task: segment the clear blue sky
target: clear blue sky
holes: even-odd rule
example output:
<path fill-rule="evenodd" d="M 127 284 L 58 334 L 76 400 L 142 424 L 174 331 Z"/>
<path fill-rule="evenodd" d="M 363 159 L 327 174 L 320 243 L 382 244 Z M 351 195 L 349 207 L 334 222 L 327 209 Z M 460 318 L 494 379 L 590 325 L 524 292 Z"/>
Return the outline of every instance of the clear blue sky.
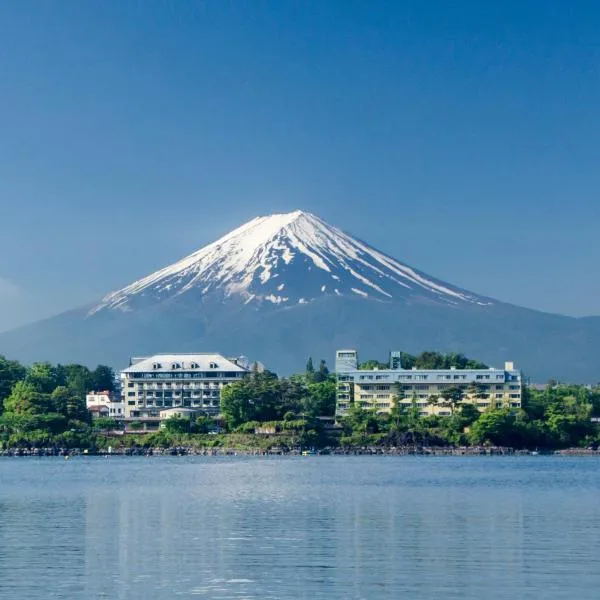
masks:
<path fill-rule="evenodd" d="M 0 330 L 84 304 L 188 253 L 256 215 L 302 208 L 317 214 L 401 260 L 452 283 L 508 302 L 571 315 L 600 314 L 600 201 L 600 5 L 596 2 L 540 1 L 468 2 L 428 1 L 158 1 L 0 0 Z"/>

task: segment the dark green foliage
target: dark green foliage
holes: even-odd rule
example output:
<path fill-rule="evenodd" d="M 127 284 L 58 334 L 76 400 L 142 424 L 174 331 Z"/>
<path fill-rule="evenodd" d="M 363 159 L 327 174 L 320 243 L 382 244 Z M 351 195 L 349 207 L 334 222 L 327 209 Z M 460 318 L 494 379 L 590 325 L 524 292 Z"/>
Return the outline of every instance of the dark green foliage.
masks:
<path fill-rule="evenodd" d="M 115 374 L 112 368 L 105 365 L 98 365 L 95 370 L 91 372 L 91 390 L 98 391 L 108 391 L 113 392 L 115 388 Z"/>
<path fill-rule="evenodd" d="M 264 373 L 254 373 L 243 380 L 229 385 L 224 388 L 221 395 L 221 411 L 224 416 L 229 427 L 234 428 L 247 421 L 273 421 L 281 419 L 287 411 L 299 412 L 302 406 L 303 386 L 297 380 L 287 379 L 279 379 L 274 374 L 266 372 Z"/>
<path fill-rule="evenodd" d="M 486 369 L 489 367 L 483 363 L 468 358 L 461 354 L 453 353 L 445 354 L 431 351 L 427 351 L 415 356 L 405 352 L 401 352 L 401 367 L 404 369 L 411 369 L 415 367 L 418 369 L 448 369 L 452 368 L 461 369 Z M 390 369 L 389 363 L 383 363 L 376 360 L 368 360 L 360 364 L 359 369 Z"/>
<path fill-rule="evenodd" d="M 307 361 L 306 367 L 305 369 L 307 376 L 314 374 L 315 369 L 314 368 L 312 357 L 309 357 Z"/>
<path fill-rule="evenodd" d="M 542 391 L 523 388 L 523 410 L 495 409 L 481 414 L 473 404 L 460 404 L 460 398 L 463 391 L 461 387 L 450 388 L 443 392 L 443 398 L 430 398 L 431 404 L 447 405 L 453 409 L 450 417 L 429 416 L 421 417 L 415 403 L 409 406 L 403 405 L 396 400 L 389 416 L 361 409 L 357 404 L 353 405 L 343 422 L 344 432 L 342 442 L 348 444 L 367 445 L 382 444 L 389 445 L 416 444 L 493 445 L 517 448 L 542 449 L 553 449 L 571 447 L 600 447 L 600 426 L 591 420 L 598 405 L 600 387 L 590 389 L 583 386 L 555 386 Z"/>
<path fill-rule="evenodd" d="M 109 431 L 118 429 L 119 425 L 118 421 L 112 418 L 105 417 L 101 417 L 93 420 L 93 429 L 100 431 Z"/>
<path fill-rule="evenodd" d="M 462 399 L 464 390 L 459 386 L 450 386 L 442 391 L 441 395 L 447 405 L 451 407 L 453 413 L 455 412 Z"/>
<path fill-rule="evenodd" d="M 52 365 L 46 362 L 34 363 L 29 369 L 14 361 L 9 361 L 0 356 L 0 444 L 28 446 L 76 444 L 80 448 L 90 447 L 94 439 L 85 400 L 86 392 L 94 388 L 94 382 L 98 382 L 102 388 L 112 388 L 114 375 L 111 368 L 100 366 L 93 372 L 83 365 Z"/>
<path fill-rule="evenodd" d="M 191 419 L 187 418 L 171 417 L 164 421 L 164 425 L 163 426 L 166 431 L 170 433 L 190 433 L 192 429 L 192 423 Z"/>
<path fill-rule="evenodd" d="M 4 356 L 0 355 L 0 416 L 2 413 L 4 400 L 10 395 L 12 388 L 17 381 L 24 379 L 26 375 L 26 368 L 16 361 L 7 360 Z"/>
<path fill-rule="evenodd" d="M 41 393 L 50 394 L 56 387 L 66 384 L 65 370 L 60 367 L 56 367 L 46 362 L 41 363 L 34 363 L 28 370 L 25 379 L 25 381 L 35 387 Z"/>
<path fill-rule="evenodd" d="M 194 426 L 194 431 L 201 434 L 206 434 L 217 430 L 217 426 L 214 420 L 211 417 L 201 416 L 196 419 Z"/>
<path fill-rule="evenodd" d="M 327 380 L 330 375 L 325 360 L 323 359 L 320 361 L 318 370 L 315 370 L 312 359 L 312 357 L 309 357 L 307 362 L 305 371 L 304 378 L 306 382 L 322 382 Z"/>
<path fill-rule="evenodd" d="M 360 370 L 389 369 L 389 363 L 383 363 L 376 360 L 370 359 L 360 364 L 359 367 Z"/>
<path fill-rule="evenodd" d="M 336 397 L 335 399 L 336 387 L 335 380 L 331 377 L 326 380 L 319 382 L 306 384 L 302 389 L 302 399 L 301 404 L 303 413 L 312 417 L 323 416 L 334 416 Z"/>

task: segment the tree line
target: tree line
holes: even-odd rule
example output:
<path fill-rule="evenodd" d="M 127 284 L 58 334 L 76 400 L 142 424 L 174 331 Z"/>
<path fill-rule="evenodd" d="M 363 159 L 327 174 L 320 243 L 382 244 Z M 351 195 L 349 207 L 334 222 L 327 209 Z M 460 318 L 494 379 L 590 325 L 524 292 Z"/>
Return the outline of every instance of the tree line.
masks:
<path fill-rule="evenodd" d="M 518 410 L 493 406 L 481 414 L 475 406 L 460 402 L 464 389 L 451 387 L 430 399 L 430 403 L 450 407 L 450 416 L 422 416 L 415 401 L 409 404 L 399 402 L 400 390 L 389 415 L 363 408 L 357 402 L 351 405 L 347 415 L 332 427 L 336 401 L 336 379 L 322 359 L 316 367 L 310 357 L 302 373 L 280 378 L 274 372 L 253 370 L 242 380 L 224 387 L 221 396 L 221 418 L 217 420 L 204 415 L 194 419 L 168 419 L 162 432 L 141 436 L 126 436 L 144 444 L 207 443 L 210 436 L 213 444 L 224 443 L 223 436 L 245 436 L 246 443 L 257 432 L 273 433 L 290 443 L 305 447 L 336 446 L 466 445 L 483 444 L 545 450 L 570 447 L 598 447 L 600 443 L 600 427 L 595 418 L 600 416 L 600 388 L 551 382 L 542 390 L 523 387 L 522 408 Z M 85 404 L 85 393 L 91 390 L 113 390 L 114 374 L 111 368 L 101 365 L 93 370 L 81 365 L 52 365 L 48 363 L 36 363 L 28 367 L 0 356 L 0 443 L 4 446 L 43 446 L 90 447 L 107 443 L 106 430 L 118 425 L 112 420 L 91 420 Z M 401 364 L 405 368 L 413 363 L 418 368 L 485 368 L 483 364 L 460 355 L 425 352 Z M 386 367 L 385 363 L 366 361 L 361 368 Z M 466 390 L 470 393 L 479 393 L 475 384 Z"/>
<path fill-rule="evenodd" d="M 390 414 L 383 414 L 363 409 L 356 403 L 351 406 L 346 417 L 342 422 L 343 434 L 340 441 L 342 445 L 353 446 L 379 445 L 388 446 L 416 445 L 441 446 L 493 445 L 523 449 L 550 450 L 573 447 L 590 447 L 595 449 L 600 446 L 600 425 L 593 419 L 600 414 L 600 387 L 590 388 L 578 385 L 560 385 L 555 383 L 540 391 L 524 386 L 522 394 L 522 408 L 518 410 L 500 407 L 481 412 L 472 404 L 462 404 L 458 398 L 459 388 L 454 392 L 445 392 L 445 396 L 456 396 L 445 400 L 452 410 L 450 416 L 422 416 L 415 402 L 407 406 L 395 401 Z M 440 399 L 432 398 L 432 402 L 438 403 Z"/>
<path fill-rule="evenodd" d="M 85 398 L 88 391 L 95 390 L 113 391 L 115 382 L 113 369 L 102 364 L 93 370 L 79 364 L 53 365 L 47 362 L 35 363 L 28 367 L 0 355 L 0 442 L 6 446 L 48 446 L 55 445 L 88 447 L 92 441 L 94 434 Z"/>

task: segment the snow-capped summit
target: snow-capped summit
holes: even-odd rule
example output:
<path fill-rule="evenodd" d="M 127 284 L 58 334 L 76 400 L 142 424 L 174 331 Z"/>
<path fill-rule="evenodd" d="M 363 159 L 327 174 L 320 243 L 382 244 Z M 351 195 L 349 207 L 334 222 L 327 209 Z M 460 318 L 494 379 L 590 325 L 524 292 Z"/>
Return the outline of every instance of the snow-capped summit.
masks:
<path fill-rule="evenodd" d="M 371 297 L 382 301 L 407 300 L 452 304 L 465 303 L 489 304 L 488 300 L 441 282 L 395 260 L 310 213 L 297 210 L 293 212 L 255 218 L 215 241 L 179 261 L 106 296 L 89 314 L 105 309 L 135 310 L 136 306 L 160 301 L 178 295 L 205 295 L 218 293 L 227 298 L 239 296 L 247 303 L 270 303 L 283 306 L 307 303 L 326 295 L 337 296 Z"/>

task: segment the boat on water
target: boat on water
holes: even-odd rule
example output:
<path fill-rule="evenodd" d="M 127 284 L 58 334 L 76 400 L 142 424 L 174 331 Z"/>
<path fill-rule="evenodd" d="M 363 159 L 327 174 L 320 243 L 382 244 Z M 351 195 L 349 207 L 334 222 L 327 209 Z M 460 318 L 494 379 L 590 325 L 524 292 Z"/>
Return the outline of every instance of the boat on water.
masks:
<path fill-rule="evenodd" d="M 318 454 L 315 451 L 311 450 L 306 450 L 301 452 L 302 456 L 309 456 Z"/>

